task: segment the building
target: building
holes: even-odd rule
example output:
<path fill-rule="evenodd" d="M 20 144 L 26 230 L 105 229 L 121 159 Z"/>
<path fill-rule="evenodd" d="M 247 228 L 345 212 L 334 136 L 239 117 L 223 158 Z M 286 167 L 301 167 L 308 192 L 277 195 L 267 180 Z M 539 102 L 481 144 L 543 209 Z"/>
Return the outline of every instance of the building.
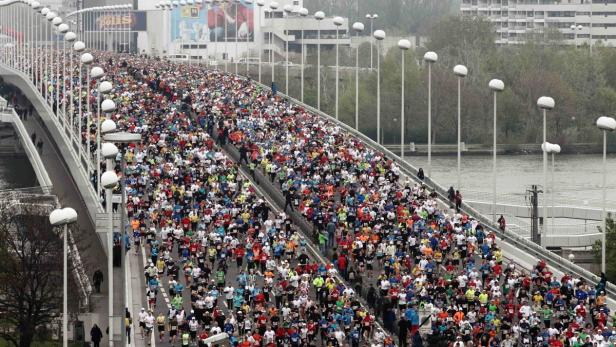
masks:
<path fill-rule="evenodd" d="M 616 46 L 616 0 L 461 0 L 461 14 L 471 16 L 481 16 L 486 17 L 496 25 L 498 35 L 497 44 L 517 44 L 525 42 L 530 35 L 546 32 L 546 28 L 556 29 L 561 33 L 565 43 L 580 45 L 590 44 L 595 45 L 599 43 L 605 46 Z"/>
<path fill-rule="evenodd" d="M 296 11 L 303 7 L 303 0 L 278 0 L 279 7 L 273 11 L 269 6 L 269 0 L 262 6 L 258 6 L 254 0 L 250 5 L 243 1 L 226 1 L 213 5 L 205 1 L 199 5 L 195 3 L 177 6 L 171 11 L 158 9 L 159 0 L 139 1 L 139 9 L 147 12 L 147 31 L 139 34 L 138 43 L 139 51 L 154 55 L 176 55 L 191 56 L 195 59 L 210 59 L 219 61 L 241 59 L 248 56 L 256 58 L 260 49 L 263 53 L 263 57 L 268 57 L 272 51 L 278 60 L 285 56 L 287 41 L 291 52 L 299 52 L 303 42 L 307 47 L 316 45 L 319 31 L 323 48 L 332 47 L 337 42 L 341 45 L 351 45 L 348 21 L 345 17 L 342 26 L 336 27 L 331 16 L 319 21 L 312 14 L 303 17 Z M 293 11 L 289 13 L 284 12 L 285 5 L 292 5 Z M 336 29 L 338 29 L 338 39 L 336 39 Z"/>

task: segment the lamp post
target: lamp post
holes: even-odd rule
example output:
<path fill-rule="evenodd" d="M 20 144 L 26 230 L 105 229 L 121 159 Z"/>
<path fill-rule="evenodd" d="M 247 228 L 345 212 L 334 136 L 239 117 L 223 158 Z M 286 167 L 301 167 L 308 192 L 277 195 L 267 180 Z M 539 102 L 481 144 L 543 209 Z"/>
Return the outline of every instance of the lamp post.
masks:
<path fill-rule="evenodd" d="M 293 7 L 288 4 L 283 7 L 285 18 L 284 24 L 285 26 L 285 64 L 285 94 L 289 95 L 289 38 L 288 23 L 290 15 L 293 11 Z"/>
<path fill-rule="evenodd" d="M 468 69 L 463 65 L 456 65 L 453 70 L 454 74 L 458 77 L 457 81 L 458 86 L 457 105 L 457 184 L 458 190 L 461 190 L 461 86 L 462 80 L 466 77 L 468 73 Z"/>
<path fill-rule="evenodd" d="M 606 225 L 606 193 L 607 185 L 606 187 L 607 164 L 606 158 L 607 146 L 607 132 L 616 130 L 616 119 L 603 116 L 605 117 L 599 117 L 596 122 L 596 126 L 603 131 L 603 161 L 602 190 L 602 212 L 601 216 L 602 220 L 602 236 L 601 259 L 601 269 L 602 273 L 606 273 L 606 232 L 607 234 Z"/>
<path fill-rule="evenodd" d="M 496 183 L 497 151 L 497 94 L 503 91 L 505 86 L 503 81 L 498 79 L 492 79 L 489 83 L 489 87 L 493 94 L 493 154 L 492 177 L 492 185 L 493 195 L 492 212 L 493 222 L 496 222 L 496 214 L 495 210 L 496 202 Z"/>
<path fill-rule="evenodd" d="M 74 136 L 74 130 L 73 107 L 73 55 L 71 51 L 71 47 L 69 47 L 69 89 L 70 97 L 68 97 L 66 91 L 65 73 L 64 71 L 63 78 L 63 111 L 67 119 L 70 126 L 72 137 Z M 67 32 L 64 36 L 65 41 L 72 45 L 75 40 L 77 36 L 74 32 Z M 67 101 L 70 102 L 69 107 L 69 114 L 67 118 L 66 114 L 66 105 Z M 66 66 L 66 51 L 64 55 L 65 64 Z"/>
<path fill-rule="evenodd" d="M 273 40 L 273 33 L 270 29 L 270 52 L 271 74 L 271 78 L 272 88 L 276 82 L 275 79 L 275 59 L 273 47 L 274 47 Z M 270 18 L 270 22 L 271 20 L 273 23 L 274 13 L 279 7 L 279 4 L 274 1 L 269 4 L 269 6 L 271 11 Z M 273 29 L 273 24 L 272 27 Z"/>
<path fill-rule="evenodd" d="M 547 140 L 547 111 L 551 110 L 555 107 L 555 103 L 553 98 L 545 96 L 541 96 L 537 102 L 537 106 L 542 110 L 543 116 L 543 139 L 542 143 L 545 143 Z M 542 238 L 542 245 L 545 246 L 545 238 L 547 235 L 547 223 L 548 205 L 546 199 L 544 199 L 543 208 L 544 214 L 543 212 L 544 217 L 543 230 L 541 240 Z M 547 191 L 547 169 L 548 163 L 547 152 L 543 151 L 543 183 L 544 191 Z"/>
<path fill-rule="evenodd" d="M 320 104 L 321 86 L 320 79 L 321 81 L 321 75 L 320 71 L 321 67 L 321 38 L 320 23 L 325 17 L 324 11 L 317 11 L 314 16 L 317 21 L 317 110 L 321 110 Z"/>
<path fill-rule="evenodd" d="M 374 38 L 377 40 L 377 143 L 381 145 L 381 128 L 380 101 L 381 103 L 380 96 L 380 41 L 386 38 L 386 33 L 382 30 L 378 30 L 373 33 Z"/>
<path fill-rule="evenodd" d="M 114 298 L 113 283 L 113 264 L 112 260 L 113 252 L 113 211 L 112 207 L 113 189 L 117 186 L 119 179 L 114 169 L 114 160 L 120 150 L 112 143 L 104 143 L 101 147 L 102 154 L 106 161 L 106 171 L 101 175 L 100 179 L 101 185 L 106 189 L 106 211 L 108 215 L 108 221 L 107 250 L 108 284 L 108 302 L 109 346 L 114 346 L 113 315 L 113 302 Z M 115 123 L 110 120 L 106 120 L 109 129 L 115 130 Z M 102 127 L 101 131 L 105 130 Z"/>
<path fill-rule="evenodd" d="M 92 117 L 92 114 L 90 102 L 90 87 L 92 78 L 99 79 L 104 75 L 104 71 L 99 67 L 94 68 L 90 71 L 89 67 L 93 62 L 93 58 L 92 54 L 88 53 L 83 53 L 80 58 L 81 62 L 86 66 L 87 75 L 86 96 L 86 148 L 87 152 L 88 174 L 88 178 L 91 178 L 92 170 L 92 160 L 90 146 L 90 125 Z M 80 114 L 80 118 L 81 120 L 83 116 Z M 97 73 L 93 76 L 92 72 Z M 80 113 L 82 112 L 80 107 Z"/>
<path fill-rule="evenodd" d="M 370 20 L 370 32 L 373 33 L 373 24 L 374 20 L 378 18 L 378 14 L 366 14 L 366 18 Z M 370 68 L 372 72 L 373 66 L 373 42 L 374 41 L 370 40 Z"/>
<path fill-rule="evenodd" d="M 68 287 L 67 283 L 68 273 L 68 224 L 76 223 L 78 215 L 76 211 L 73 208 L 67 207 L 60 209 L 56 209 L 50 213 L 49 218 L 50 223 L 53 227 L 62 226 L 63 228 L 63 304 L 62 327 L 62 343 L 63 347 L 68 347 Z"/>
<path fill-rule="evenodd" d="M 73 131 L 74 141 L 76 141 L 79 147 L 79 153 L 81 159 L 83 148 L 80 141 L 81 127 L 82 122 L 81 118 L 82 96 L 82 74 L 83 62 L 80 55 L 79 65 L 78 80 L 78 97 L 79 117 L 77 121 L 77 131 L 75 131 L 75 125 L 74 118 L 75 116 L 74 103 L 73 82 L 71 77 L 71 88 L 70 86 L 71 93 L 70 102 L 71 106 L 70 113 L 73 120 L 73 125 L 72 123 Z M 78 54 L 84 51 L 86 46 L 84 42 L 80 41 L 76 41 L 73 45 L 73 50 Z M 72 65 L 72 58 L 71 63 Z"/>
<path fill-rule="evenodd" d="M 121 240 L 121 261 L 123 274 L 123 278 L 126 278 L 126 265 L 125 260 L 126 246 L 125 242 L 128 238 L 127 237 L 125 228 L 126 222 L 126 218 L 125 214 L 126 208 L 126 174 L 125 153 L 121 151 L 121 160 L 120 164 L 121 176 L 120 184 L 121 192 L 121 201 L 120 230 L 122 235 Z M 129 144 L 137 144 L 141 142 L 141 135 L 137 133 L 119 132 L 112 132 L 103 136 L 104 141 L 110 143 L 116 143 L 124 145 Z M 124 289 L 122 292 L 125 292 L 126 287 L 126 283 L 122 282 Z M 126 303 L 126 297 L 124 297 L 124 302 Z M 124 326 L 124 321 L 121 322 Z M 110 124 L 112 129 L 113 125 Z M 124 307 L 127 307 L 125 303 Z"/>
<path fill-rule="evenodd" d="M 51 77 L 53 61 L 53 55 L 52 51 L 49 46 L 51 27 L 50 25 L 45 25 L 45 40 L 47 41 L 45 46 L 45 60 L 44 64 L 45 68 L 44 75 L 45 80 L 42 84 L 42 87 L 45 93 L 45 99 L 51 107 L 52 104 L 52 94 L 49 89 L 49 87 L 51 84 Z M 56 15 L 56 14 L 47 8 L 42 8 L 41 13 L 50 24 Z"/>
<path fill-rule="evenodd" d="M 359 43 L 356 49 L 356 54 L 355 59 L 356 57 L 355 80 L 355 130 L 359 130 L 359 72 Z M 360 22 L 356 22 L 351 26 L 356 33 L 356 37 L 358 38 L 359 34 L 364 31 L 364 24 Z"/>
<path fill-rule="evenodd" d="M 339 27 L 344 23 L 344 19 L 338 16 L 333 18 L 333 22 L 336 27 L 336 52 L 335 81 L 335 117 L 337 121 L 339 118 Z"/>
<path fill-rule="evenodd" d="M 580 31 L 584 28 L 580 25 L 577 25 L 577 26 L 574 24 L 570 26 L 570 29 L 573 31 L 574 35 L 574 43 L 576 50 L 578 46 L 577 42 L 578 40 L 578 31 Z"/>
<path fill-rule="evenodd" d="M 400 137 L 401 153 L 400 157 L 404 160 L 405 136 L 405 80 L 405 57 L 406 51 L 410 49 L 411 45 L 410 41 L 406 39 L 402 39 L 398 41 L 398 46 L 401 51 L 401 107 L 400 130 Z"/>
<path fill-rule="evenodd" d="M 424 57 L 424 61 L 427 63 L 428 67 L 428 177 L 432 178 L 431 173 L 432 168 L 431 161 L 432 140 L 431 127 L 431 114 L 432 110 L 431 93 L 431 78 L 432 64 L 438 61 L 438 55 L 434 52 L 430 51 L 425 53 Z"/>
<path fill-rule="evenodd" d="M 555 167 L 555 154 L 560 153 L 562 148 L 557 144 L 553 144 L 545 141 L 542 145 L 542 151 L 546 152 L 551 155 L 551 177 L 550 198 L 551 210 L 550 214 L 552 227 L 553 232 L 555 229 L 555 219 L 554 214 L 555 204 L 554 199 L 555 181 L 554 177 Z"/>
<path fill-rule="evenodd" d="M 61 83 L 62 89 L 62 111 L 64 119 L 64 128 L 66 129 L 69 122 L 66 112 L 66 43 L 68 40 L 66 36 L 68 34 L 69 26 L 65 23 L 59 24 L 58 30 L 64 39 L 62 45 L 62 77 L 60 82 L 60 78 L 57 79 L 58 83 Z M 77 37 L 73 34 L 71 37 L 73 40 Z M 60 92 L 60 88 L 58 88 L 58 96 Z M 58 104 L 58 111 L 60 108 L 60 104 Z"/>
<path fill-rule="evenodd" d="M 262 80 L 262 66 L 263 44 L 263 32 L 261 23 L 262 19 L 262 9 L 265 4 L 265 0 L 255 0 L 258 7 L 258 20 L 259 38 L 257 43 L 258 45 L 258 78 L 260 84 Z M 255 41 L 257 40 L 255 36 Z M 256 29 L 255 32 L 256 34 Z"/>
<path fill-rule="evenodd" d="M 246 36 L 246 76 L 250 78 L 250 50 L 249 41 L 250 37 L 250 33 L 251 32 L 247 31 Z M 253 8 L 253 0 L 244 0 L 245 4 L 250 7 Z M 254 33 L 255 31 L 253 26 L 253 39 L 256 40 L 256 37 L 254 37 Z"/>
<path fill-rule="evenodd" d="M 62 65 L 60 62 L 60 54 L 59 43 L 56 42 L 54 46 L 56 50 L 56 68 L 55 75 L 56 73 L 55 95 L 55 101 L 56 99 L 55 106 L 56 104 L 55 111 L 56 117 L 60 120 L 59 113 L 60 105 L 59 101 L 60 95 L 60 65 Z M 63 22 L 62 18 L 57 16 L 52 20 L 52 24 L 56 27 L 56 29 L 59 33 L 59 27 Z M 52 96 L 52 104 L 53 102 L 53 94 Z M 52 55 L 53 57 L 53 52 Z M 52 69 L 53 71 L 53 66 Z"/>
<path fill-rule="evenodd" d="M 304 100 L 304 86 L 305 54 L 304 31 L 304 26 L 302 23 L 301 28 L 301 70 L 300 75 L 301 73 L 300 79 L 301 83 L 300 90 L 300 100 L 303 104 Z M 298 14 L 303 18 L 305 18 L 309 13 L 309 11 L 305 8 L 301 8 L 298 10 Z"/>

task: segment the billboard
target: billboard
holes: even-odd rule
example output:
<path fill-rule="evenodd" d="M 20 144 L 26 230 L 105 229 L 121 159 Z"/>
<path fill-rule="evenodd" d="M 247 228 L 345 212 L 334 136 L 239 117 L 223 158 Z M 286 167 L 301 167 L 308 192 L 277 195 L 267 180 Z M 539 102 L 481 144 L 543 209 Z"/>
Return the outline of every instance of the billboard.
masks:
<path fill-rule="evenodd" d="M 173 42 L 233 42 L 237 40 L 244 42 L 248 39 L 251 42 L 254 38 L 254 9 L 253 4 L 247 4 L 242 0 L 238 3 L 234 2 L 219 3 L 208 6 L 207 13 L 202 5 L 176 7 L 171 14 L 171 37 Z"/>
<path fill-rule="evenodd" d="M 84 20 L 86 31 L 147 31 L 147 17 L 145 11 L 133 11 L 131 12 L 113 13 L 97 12 L 93 12 L 90 14 L 84 16 Z"/>

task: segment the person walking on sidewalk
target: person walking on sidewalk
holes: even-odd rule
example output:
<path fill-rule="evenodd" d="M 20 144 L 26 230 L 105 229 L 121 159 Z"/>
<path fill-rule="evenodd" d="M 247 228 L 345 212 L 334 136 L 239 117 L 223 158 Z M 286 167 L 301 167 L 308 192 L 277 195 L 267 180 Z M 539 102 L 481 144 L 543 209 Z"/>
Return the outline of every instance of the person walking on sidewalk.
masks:
<path fill-rule="evenodd" d="M 101 285 L 104 279 L 102 271 L 99 269 L 97 269 L 93 275 L 93 279 L 96 292 L 99 293 L 101 292 Z"/>
<path fill-rule="evenodd" d="M 100 341 L 102 340 L 103 334 L 101 330 L 97 325 L 98 324 L 94 324 L 90 332 L 91 340 L 92 342 L 94 347 L 99 347 L 100 345 Z"/>

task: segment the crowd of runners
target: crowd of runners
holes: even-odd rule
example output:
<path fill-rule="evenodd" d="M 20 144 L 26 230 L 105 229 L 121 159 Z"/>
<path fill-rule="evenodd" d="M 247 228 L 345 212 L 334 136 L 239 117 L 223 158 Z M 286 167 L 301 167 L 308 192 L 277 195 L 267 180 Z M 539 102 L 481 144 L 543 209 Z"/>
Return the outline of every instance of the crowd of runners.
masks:
<path fill-rule="evenodd" d="M 234 345 L 247 346 L 370 345 L 393 346 L 614 346 L 616 337 L 605 293 L 605 278 L 593 284 L 566 274 L 557 276 L 542 261 L 528 271 L 505 260 L 495 234 L 461 211 L 445 204 L 420 182 L 411 181 L 394 162 L 333 123 L 275 95 L 251 80 L 199 66 L 171 63 L 152 58 L 97 52 L 97 64 L 105 69 L 115 88 L 110 95 L 118 106 L 112 117 L 120 129 L 142 134 L 143 143 L 125 148 L 128 203 L 133 253 L 146 251 L 145 276 L 147 304 L 135 319 L 144 337 L 155 332 L 157 339 L 186 346 L 223 331 L 229 334 Z M 243 166 L 255 180 L 268 179 L 285 197 L 284 211 L 274 209 L 239 170 Z M 82 124 L 83 144 L 89 135 L 95 149 L 97 123 L 85 113 Z M 296 213 L 310 223 L 312 230 L 300 230 L 290 219 Z M 239 162 L 233 162 L 227 154 L 229 143 L 241 154 Z M 92 82 L 91 95 L 84 95 L 96 108 L 96 82 Z M 313 242 L 328 262 L 314 256 L 310 248 Z M 382 321 L 386 334 L 377 328 L 376 320 Z"/>

